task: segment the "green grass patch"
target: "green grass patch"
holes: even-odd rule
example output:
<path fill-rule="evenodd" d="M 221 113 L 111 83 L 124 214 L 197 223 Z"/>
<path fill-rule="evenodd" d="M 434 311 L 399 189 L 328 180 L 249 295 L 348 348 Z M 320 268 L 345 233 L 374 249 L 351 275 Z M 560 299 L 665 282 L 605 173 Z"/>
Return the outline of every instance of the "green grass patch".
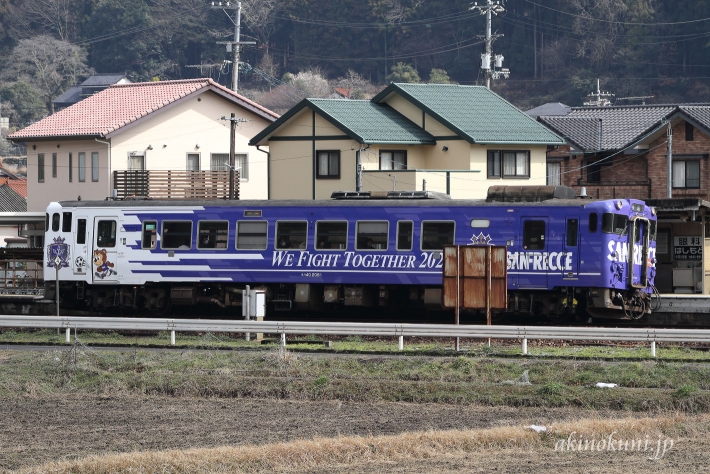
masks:
<path fill-rule="evenodd" d="M 710 409 L 710 365 L 680 362 L 547 360 L 530 358 L 492 358 L 488 356 L 394 357 L 383 355 L 348 355 L 323 357 L 274 348 L 268 351 L 147 351 L 135 348 L 118 351 L 97 350 L 78 345 L 50 351 L 0 351 L 0 397 L 22 396 L 35 394 L 142 394 L 168 396 L 248 397 L 306 400 L 381 401 L 401 401 L 417 403 L 472 403 L 513 406 L 575 406 L 596 409 L 624 409 L 641 411 L 660 408 L 695 412 Z M 593 386 L 598 382 L 613 382 L 621 386 L 614 389 L 598 389 Z"/>

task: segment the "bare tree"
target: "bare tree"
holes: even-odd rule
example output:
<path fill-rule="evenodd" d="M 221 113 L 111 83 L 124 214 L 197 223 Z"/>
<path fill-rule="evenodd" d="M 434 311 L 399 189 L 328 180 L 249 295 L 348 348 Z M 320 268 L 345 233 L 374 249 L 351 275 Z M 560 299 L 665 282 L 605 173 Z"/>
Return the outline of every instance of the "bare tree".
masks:
<path fill-rule="evenodd" d="M 595 68 L 605 68 L 618 51 L 618 37 L 624 33 L 622 22 L 629 9 L 622 0 L 571 0 L 571 4 L 577 11 L 578 16 L 575 20 L 574 24 L 581 37 L 577 45 L 577 57 L 584 58 Z M 604 22 L 600 29 L 600 20 Z"/>
<path fill-rule="evenodd" d="M 250 31 L 254 34 L 264 47 L 264 56 L 269 55 L 269 46 L 270 38 L 280 26 L 277 18 L 283 7 L 283 0 L 242 0 L 242 13 L 245 22 Z"/>
<path fill-rule="evenodd" d="M 79 78 L 84 78 L 93 72 L 86 64 L 86 52 L 80 47 L 64 41 L 57 40 L 51 36 L 41 35 L 33 38 L 20 40 L 5 62 L 2 75 L 6 80 L 21 80 L 30 84 L 41 94 L 47 105 L 66 88 L 79 82 Z"/>
<path fill-rule="evenodd" d="M 372 84 L 352 69 L 349 69 L 344 77 L 339 78 L 336 82 L 337 86 L 348 90 L 348 99 L 364 99 L 370 94 L 373 88 Z"/>
<path fill-rule="evenodd" d="M 63 41 L 72 41 L 76 36 L 77 5 L 75 0 L 23 0 L 10 13 L 21 36 L 26 36 L 32 33 L 54 33 Z"/>
<path fill-rule="evenodd" d="M 293 77 L 292 86 L 306 97 L 313 98 L 326 98 L 333 92 L 327 80 L 322 75 L 318 69 L 312 69 L 299 72 Z"/>

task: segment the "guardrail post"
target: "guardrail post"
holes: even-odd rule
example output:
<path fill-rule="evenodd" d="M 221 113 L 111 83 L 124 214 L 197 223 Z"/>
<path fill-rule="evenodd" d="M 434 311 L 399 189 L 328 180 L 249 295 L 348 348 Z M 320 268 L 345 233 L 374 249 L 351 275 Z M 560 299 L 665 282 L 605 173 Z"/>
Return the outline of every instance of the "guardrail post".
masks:
<path fill-rule="evenodd" d="M 281 347 L 284 348 L 286 347 L 286 337 L 285 333 L 281 333 L 281 337 L 280 342 Z"/>
<path fill-rule="evenodd" d="M 404 347 L 403 336 L 399 336 L 398 341 L 398 350 L 402 352 Z"/>
<path fill-rule="evenodd" d="M 655 358 L 656 356 L 656 341 L 654 340 L 655 341 L 651 341 L 651 356 Z"/>
<path fill-rule="evenodd" d="M 523 338 L 522 341 L 522 351 L 523 355 L 528 355 L 528 349 L 527 338 Z"/>
<path fill-rule="evenodd" d="M 71 330 L 68 326 L 66 329 L 66 343 L 71 343 Z"/>
<path fill-rule="evenodd" d="M 176 337 L 175 330 L 171 330 L 170 335 L 170 343 L 173 347 L 176 343 Z"/>

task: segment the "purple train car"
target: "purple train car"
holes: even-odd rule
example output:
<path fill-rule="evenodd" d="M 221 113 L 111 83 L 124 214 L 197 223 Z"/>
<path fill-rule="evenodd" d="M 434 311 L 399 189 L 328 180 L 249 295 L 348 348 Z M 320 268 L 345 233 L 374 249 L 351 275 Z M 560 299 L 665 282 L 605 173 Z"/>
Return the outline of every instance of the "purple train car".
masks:
<path fill-rule="evenodd" d="M 270 310 L 332 310 L 347 306 L 412 308 L 441 306 L 443 245 L 506 245 L 508 249 L 508 312 L 553 318 L 572 314 L 602 317 L 640 317 L 649 311 L 655 270 L 656 211 L 638 200 L 592 200 L 575 198 L 573 189 L 560 187 L 491 187 L 486 200 L 452 200 L 432 192 L 334 193 L 332 201 L 163 201 L 149 200 L 52 202 L 47 209 L 45 277 L 48 297 L 54 297 L 56 271 L 58 267 L 62 306 L 97 310 L 132 309 L 164 314 L 177 305 L 213 304 L 222 307 L 241 307 L 241 290 L 247 286 L 264 289 Z"/>

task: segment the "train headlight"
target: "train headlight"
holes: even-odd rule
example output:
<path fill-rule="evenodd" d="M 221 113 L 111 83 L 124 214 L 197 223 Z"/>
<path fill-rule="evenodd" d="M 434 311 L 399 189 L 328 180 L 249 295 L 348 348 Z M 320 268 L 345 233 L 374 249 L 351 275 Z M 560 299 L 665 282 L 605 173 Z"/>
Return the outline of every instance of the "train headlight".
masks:
<path fill-rule="evenodd" d="M 655 207 L 651 207 L 651 212 L 652 216 L 656 216 L 657 212 L 656 208 Z"/>
<path fill-rule="evenodd" d="M 621 209 L 623 205 L 622 201 L 620 200 L 619 199 L 616 203 L 616 207 L 618 210 L 622 210 Z"/>

